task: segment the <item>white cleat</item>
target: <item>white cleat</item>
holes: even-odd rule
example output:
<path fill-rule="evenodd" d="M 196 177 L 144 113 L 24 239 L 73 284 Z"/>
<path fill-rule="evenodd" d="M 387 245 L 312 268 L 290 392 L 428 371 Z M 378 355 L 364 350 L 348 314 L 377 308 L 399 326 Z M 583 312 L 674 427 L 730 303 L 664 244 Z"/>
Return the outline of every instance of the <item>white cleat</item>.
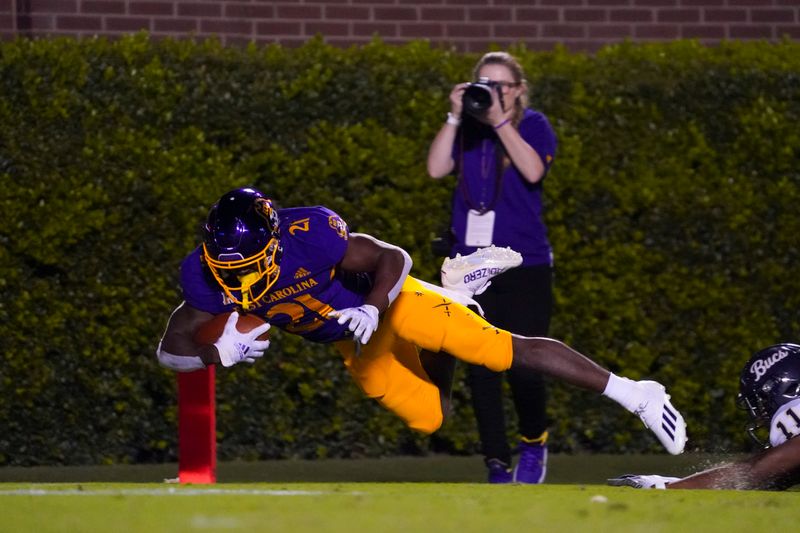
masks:
<path fill-rule="evenodd" d="M 681 414 L 670 403 L 670 396 L 666 394 L 664 386 L 654 381 L 637 381 L 637 385 L 641 396 L 638 407 L 633 412 L 641 419 L 645 426 L 651 430 L 669 453 L 675 455 L 682 454 L 687 440 L 686 433 L 686 424 Z"/>
<path fill-rule="evenodd" d="M 441 270 L 441 284 L 446 289 L 467 293 L 471 295 L 479 295 L 488 288 L 491 279 L 511 268 L 519 266 L 522 262 L 521 254 L 509 248 L 500 248 L 493 245 L 486 248 L 482 248 L 466 256 L 458 255 L 454 258 L 448 258 L 444 260 Z"/>

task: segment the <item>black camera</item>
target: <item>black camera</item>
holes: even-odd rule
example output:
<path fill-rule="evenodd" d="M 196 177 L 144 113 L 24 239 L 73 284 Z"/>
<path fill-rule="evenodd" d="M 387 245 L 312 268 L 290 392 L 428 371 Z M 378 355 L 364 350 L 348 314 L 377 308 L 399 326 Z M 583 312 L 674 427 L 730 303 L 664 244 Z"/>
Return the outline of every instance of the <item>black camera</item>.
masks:
<path fill-rule="evenodd" d="M 486 77 L 481 77 L 478 82 L 468 84 L 462 96 L 463 111 L 472 116 L 479 118 L 485 115 L 486 111 L 491 107 L 492 101 L 491 94 L 494 90 L 497 94 L 502 108 L 505 112 L 501 86 L 498 82 L 493 81 Z"/>

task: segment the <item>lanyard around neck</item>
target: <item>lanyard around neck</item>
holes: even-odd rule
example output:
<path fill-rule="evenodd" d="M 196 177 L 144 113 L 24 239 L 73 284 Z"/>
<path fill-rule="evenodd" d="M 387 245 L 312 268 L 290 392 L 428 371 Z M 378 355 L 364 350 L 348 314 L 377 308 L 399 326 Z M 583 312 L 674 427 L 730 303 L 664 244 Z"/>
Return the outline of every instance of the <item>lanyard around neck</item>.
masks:
<path fill-rule="evenodd" d="M 474 201 L 471 194 L 464 171 L 464 135 L 462 130 L 460 138 L 461 149 L 460 154 L 459 177 L 458 186 L 469 209 L 474 210 L 482 215 L 489 211 L 493 210 L 499 198 L 502 187 L 503 163 L 504 149 L 502 143 L 496 138 L 491 149 L 495 157 L 495 175 L 494 192 L 491 202 L 487 205 L 480 203 Z M 488 151 L 485 147 L 488 139 L 482 140 L 480 168 L 481 174 L 480 180 L 484 180 L 488 179 Z"/>

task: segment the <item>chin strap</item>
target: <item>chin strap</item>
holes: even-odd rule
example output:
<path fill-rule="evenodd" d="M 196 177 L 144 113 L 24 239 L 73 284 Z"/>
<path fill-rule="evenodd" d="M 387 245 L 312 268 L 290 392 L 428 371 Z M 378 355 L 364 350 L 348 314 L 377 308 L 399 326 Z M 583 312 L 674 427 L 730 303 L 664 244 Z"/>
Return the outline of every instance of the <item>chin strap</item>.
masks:
<path fill-rule="evenodd" d="M 258 272 L 252 272 L 239 277 L 242 289 L 241 290 L 242 301 L 241 306 L 244 311 L 250 311 L 255 307 L 254 303 L 250 301 L 251 290 L 250 289 L 255 283 L 259 281 L 260 277 Z"/>

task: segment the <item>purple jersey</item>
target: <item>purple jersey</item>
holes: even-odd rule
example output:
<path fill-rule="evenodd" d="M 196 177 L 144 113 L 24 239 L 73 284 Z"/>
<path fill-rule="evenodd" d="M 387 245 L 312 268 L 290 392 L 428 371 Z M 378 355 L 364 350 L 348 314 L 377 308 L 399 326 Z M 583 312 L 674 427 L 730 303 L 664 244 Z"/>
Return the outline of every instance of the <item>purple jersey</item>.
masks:
<path fill-rule="evenodd" d="M 497 135 L 491 126 L 478 125 L 466 132 L 461 127 L 453 148 L 453 157 L 456 164 L 455 173 L 461 177 L 453 195 L 451 227 L 456 241 L 450 256 L 458 253 L 465 255 L 474 252 L 477 248 L 465 245 L 468 210 L 493 210 L 496 216 L 491 243 L 502 247 L 509 246 L 523 255 L 523 266 L 552 264 L 552 252 L 543 218 L 542 207 L 542 192 L 543 180 L 533 184 L 526 181 L 513 164 L 508 165 L 498 177 L 495 144 L 499 142 Z M 555 155 L 556 145 L 555 133 L 544 114 L 526 108 L 519 129 L 520 135 L 539 155 L 546 169 L 549 169 Z"/>
<path fill-rule="evenodd" d="M 251 312 L 287 332 L 297 334 L 313 342 L 327 343 L 353 336 L 346 325 L 340 325 L 334 318 L 326 319 L 328 312 L 362 305 L 371 283 L 366 274 L 355 274 L 338 271 L 337 266 L 345 254 L 349 232 L 346 224 L 336 213 L 322 206 L 278 209 L 281 246 L 283 250 L 278 279 L 261 301 L 261 306 Z M 201 262 L 202 247 L 198 247 L 185 258 L 181 266 L 181 283 L 185 302 L 195 308 L 215 315 L 236 309 Z"/>

